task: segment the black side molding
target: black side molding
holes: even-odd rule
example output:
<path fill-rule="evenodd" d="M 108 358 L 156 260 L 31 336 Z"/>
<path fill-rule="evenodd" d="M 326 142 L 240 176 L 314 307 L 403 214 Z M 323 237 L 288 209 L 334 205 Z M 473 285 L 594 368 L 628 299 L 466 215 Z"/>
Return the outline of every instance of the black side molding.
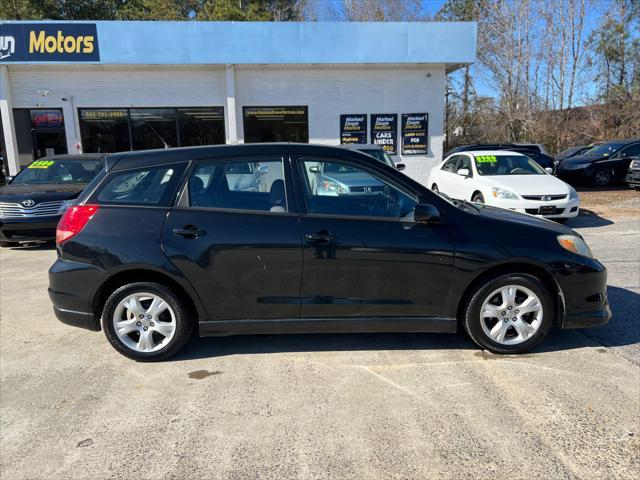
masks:
<path fill-rule="evenodd" d="M 343 317 L 341 318 L 312 318 L 290 319 L 246 320 L 217 320 L 203 321 L 199 323 L 199 330 L 200 336 L 224 336 L 250 334 L 287 334 L 310 333 L 330 333 L 373 332 L 377 333 L 390 332 L 418 332 L 455 333 L 457 329 L 457 320 L 450 318 L 422 317 Z"/>

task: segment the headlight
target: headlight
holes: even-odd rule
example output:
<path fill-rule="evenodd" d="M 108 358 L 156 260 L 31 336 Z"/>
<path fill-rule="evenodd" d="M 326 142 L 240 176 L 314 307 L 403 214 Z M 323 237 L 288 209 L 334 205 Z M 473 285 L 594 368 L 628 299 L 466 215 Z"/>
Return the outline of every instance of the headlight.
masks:
<path fill-rule="evenodd" d="M 593 258 L 593 254 L 585 242 L 579 237 L 572 235 L 559 235 L 557 238 L 560 245 L 565 249 L 573 253 L 589 258 Z"/>
<path fill-rule="evenodd" d="M 501 199 L 516 200 L 518 199 L 518 195 L 513 192 L 509 190 L 498 187 L 492 187 L 491 191 L 494 198 Z"/>
<path fill-rule="evenodd" d="M 348 193 L 347 187 L 337 182 L 330 180 L 325 179 L 320 182 L 318 189 L 321 194 L 328 195 L 340 195 Z"/>
<path fill-rule="evenodd" d="M 64 200 L 59 209 L 58 214 L 61 215 L 67 210 L 71 207 L 75 205 L 77 201 L 77 199 L 74 199 L 70 200 Z"/>
<path fill-rule="evenodd" d="M 635 169 L 640 170 L 640 159 L 635 159 L 637 160 L 633 160 L 630 165 L 630 169 Z"/>
<path fill-rule="evenodd" d="M 570 187 L 569 199 L 577 199 L 578 197 L 577 191 L 572 187 Z"/>

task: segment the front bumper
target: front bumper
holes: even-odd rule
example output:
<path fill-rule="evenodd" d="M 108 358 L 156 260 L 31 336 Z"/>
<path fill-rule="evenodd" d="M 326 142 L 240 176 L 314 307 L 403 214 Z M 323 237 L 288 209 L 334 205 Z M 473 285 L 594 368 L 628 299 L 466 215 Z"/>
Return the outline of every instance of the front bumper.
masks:
<path fill-rule="evenodd" d="M 571 218 L 576 217 L 579 213 L 579 198 L 569 199 L 564 199 L 547 201 L 527 200 L 523 199 L 517 200 L 492 200 L 494 199 L 485 202 L 490 205 L 523 213 L 526 213 L 540 217 L 552 219 L 555 218 Z"/>
<path fill-rule="evenodd" d="M 574 264 L 564 263 L 559 269 L 554 272 L 554 276 L 560 287 L 564 306 L 559 326 L 564 329 L 594 327 L 604 325 L 610 320 L 612 315 L 607 296 L 607 271 L 601 263 L 593 259 L 582 259 Z"/>
<path fill-rule="evenodd" d="M 0 241 L 7 242 L 36 241 L 51 240 L 55 239 L 57 224 L 61 216 L 53 216 L 51 217 L 41 217 L 12 219 L 0 218 Z"/>
<path fill-rule="evenodd" d="M 583 166 L 575 169 L 564 167 L 560 165 L 557 170 L 556 175 L 562 180 L 570 184 L 574 183 L 582 183 L 590 181 L 594 173 L 595 167 L 591 165 Z"/>
<path fill-rule="evenodd" d="M 640 187 L 640 170 L 632 170 L 627 173 L 626 178 L 626 183 L 627 183 L 632 187 L 636 187 L 636 188 Z"/>

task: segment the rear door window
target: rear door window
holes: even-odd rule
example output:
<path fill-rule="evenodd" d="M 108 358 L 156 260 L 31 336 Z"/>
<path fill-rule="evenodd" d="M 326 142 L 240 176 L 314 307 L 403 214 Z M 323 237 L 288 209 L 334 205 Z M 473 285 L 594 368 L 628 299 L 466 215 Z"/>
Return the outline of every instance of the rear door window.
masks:
<path fill-rule="evenodd" d="M 170 205 L 176 190 L 177 185 L 186 165 L 184 163 L 112 173 L 105 183 L 104 187 L 100 189 L 96 196 L 97 202 L 103 204 L 120 204 L 166 206 Z"/>
<path fill-rule="evenodd" d="M 193 207 L 258 211 L 269 212 L 287 212 L 287 205 L 283 162 L 281 158 L 277 159 L 205 162 L 198 164 L 191 174 L 188 184 L 189 205 Z"/>

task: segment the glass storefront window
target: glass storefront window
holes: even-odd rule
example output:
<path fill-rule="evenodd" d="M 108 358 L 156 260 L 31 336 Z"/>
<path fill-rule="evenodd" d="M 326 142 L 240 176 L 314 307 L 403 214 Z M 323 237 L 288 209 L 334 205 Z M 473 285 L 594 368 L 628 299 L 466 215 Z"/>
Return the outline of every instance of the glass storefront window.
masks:
<path fill-rule="evenodd" d="M 89 153 L 111 152 L 171 147 L 204 145 L 225 143 L 224 107 L 180 107 L 179 108 L 79 108 L 80 127 L 84 152 Z"/>
<path fill-rule="evenodd" d="M 244 143 L 271 142 L 287 142 L 308 143 L 309 136 L 308 129 L 308 113 L 307 106 L 276 106 L 272 107 L 243 107 L 244 125 Z"/>
<path fill-rule="evenodd" d="M 81 135 L 84 152 L 91 153 L 109 153 L 130 150 L 129 128 L 128 109 L 79 109 Z"/>
<path fill-rule="evenodd" d="M 178 114 L 178 123 L 180 146 L 193 146 L 202 145 L 225 144 L 224 112 L 223 107 L 218 108 L 181 108 L 177 110 Z"/>
<path fill-rule="evenodd" d="M 139 109 L 130 109 L 132 141 L 133 150 L 140 150 L 158 148 L 167 148 L 179 146 L 177 138 L 176 109 L 144 108 Z"/>

